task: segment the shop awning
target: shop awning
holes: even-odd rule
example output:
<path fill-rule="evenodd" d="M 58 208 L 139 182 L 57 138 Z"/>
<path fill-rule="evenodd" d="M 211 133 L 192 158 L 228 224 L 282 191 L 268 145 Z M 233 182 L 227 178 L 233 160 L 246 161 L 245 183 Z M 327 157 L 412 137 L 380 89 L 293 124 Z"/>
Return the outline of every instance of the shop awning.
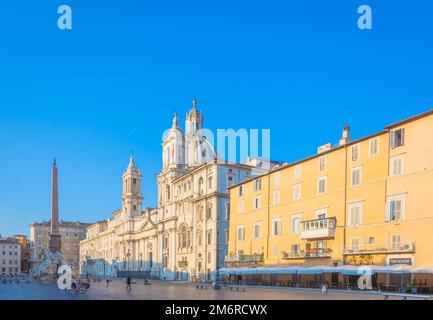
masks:
<path fill-rule="evenodd" d="M 427 274 L 433 273 L 433 267 L 418 267 L 420 268 L 415 268 L 411 270 L 412 273 Z"/>
<path fill-rule="evenodd" d="M 340 273 L 346 275 L 358 275 L 366 273 L 376 274 L 381 273 L 399 274 L 408 273 L 433 273 L 433 267 L 429 268 L 425 267 L 421 268 L 416 268 L 406 265 L 380 266 L 375 266 L 373 265 L 360 267 L 358 266 L 346 265 L 333 267 L 331 266 L 322 266 L 303 267 L 298 266 L 296 267 L 252 267 L 230 268 L 220 268 L 220 274 L 224 275 L 235 274 L 239 275 L 258 274 L 312 274 L 335 273 Z"/>

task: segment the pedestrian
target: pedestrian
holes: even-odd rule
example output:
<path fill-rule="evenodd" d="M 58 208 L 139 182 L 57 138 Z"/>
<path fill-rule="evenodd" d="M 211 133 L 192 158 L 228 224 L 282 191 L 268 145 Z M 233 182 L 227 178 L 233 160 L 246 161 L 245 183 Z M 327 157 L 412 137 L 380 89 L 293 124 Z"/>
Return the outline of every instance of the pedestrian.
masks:
<path fill-rule="evenodd" d="M 128 275 L 127 280 L 127 290 L 130 291 L 131 289 L 131 279 L 130 275 Z"/>
<path fill-rule="evenodd" d="M 109 277 L 107 275 L 106 280 L 106 287 L 109 287 L 111 281 Z"/>
<path fill-rule="evenodd" d="M 322 284 L 321 290 L 323 295 L 327 295 L 328 291 L 327 293 L 327 285 L 326 284 Z"/>

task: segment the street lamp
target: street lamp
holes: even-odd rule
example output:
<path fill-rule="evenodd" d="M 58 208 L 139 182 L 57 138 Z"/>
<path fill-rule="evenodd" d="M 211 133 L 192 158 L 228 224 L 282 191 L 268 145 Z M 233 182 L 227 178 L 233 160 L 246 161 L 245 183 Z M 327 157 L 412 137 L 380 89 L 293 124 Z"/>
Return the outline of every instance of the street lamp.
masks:
<path fill-rule="evenodd" d="M 130 252 L 128 248 L 127 257 L 127 265 L 128 275 L 130 272 L 130 262 L 129 264 L 130 258 L 129 260 L 130 256 Z"/>

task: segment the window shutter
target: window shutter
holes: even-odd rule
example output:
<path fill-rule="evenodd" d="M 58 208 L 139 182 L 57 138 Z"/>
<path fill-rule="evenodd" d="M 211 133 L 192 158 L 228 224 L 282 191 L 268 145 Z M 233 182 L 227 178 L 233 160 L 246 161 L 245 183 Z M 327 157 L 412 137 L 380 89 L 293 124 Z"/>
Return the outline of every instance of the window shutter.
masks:
<path fill-rule="evenodd" d="M 405 141 L 404 137 L 405 139 L 405 130 L 403 127 L 401 130 L 401 144 L 403 147 L 405 143 L 404 139 Z"/>
<path fill-rule="evenodd" d="M 395 133 L 396 132 L 392 131 L 390 133 L 390 140 L 391 148 L 394 148 L 395 144 Z"/>
<path fill-rule="evenodd" d="M 390 221 L 390 204 L 388 201 L 385 206 L 385 220 L 386 222 Z"/>
<path fill-rule="evenodd" d="M 363 209 L 362 207 L 358 207 L 358 216 L 359 214 L 358 218 L 359 222 L 358 220 L 359 225 L 362 225 L 362 221 L 363 219 L 362 215 L 363 213 Z"/>
<path fill-rule="evenodd" d="M 402 204 L 401 200 L 397 200 L 396 203 L 396 220 L 402 220 Z"/>

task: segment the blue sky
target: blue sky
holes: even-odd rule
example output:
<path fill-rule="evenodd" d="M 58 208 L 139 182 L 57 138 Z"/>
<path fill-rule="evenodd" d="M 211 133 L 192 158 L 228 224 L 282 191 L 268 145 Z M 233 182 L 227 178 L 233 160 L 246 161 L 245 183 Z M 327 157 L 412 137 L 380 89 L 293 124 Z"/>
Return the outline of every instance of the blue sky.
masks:
<path fill-rule="evenodd" d="M 154 176 L 161 168 L 161 133 L 170 126 L 174 108 L 182 117 L 190 107 L 192 98 L 197 95 L 207 128 L 271 128 L 271 158 L 282 161 L 291 161 L 314 154 L 318 145 L 338 141 L 344 124 L 349 123 L 355 138 L 381 130 L 385 125 L 433 107 L 433 4 L 432 0 L 402 1 L 358 1 L 344 0 L 322 1 L 161 1 L 129 0 L 121 1 L 83 0 L 41 1 L 1 1 L 0 10 L 0 234 L 28 233 L 30 223 L 49 218 L 51 166 L 53 157 L 58 159 L 61 219 L 91 222 L 110 217 L 112 212 L 120 207 L 121 176 L 128 163 L 129 151 L 133 150 L 143 178 L 144 205 L 154 206 L 156 202 L 156 184 Z M 68 3 L 73 9 L 73 31 L 60 31 L 57 27 L 57 7 Z M 362 31 L 357 28 L 357 7 L 368 3 L 373 9 L 373 31 Z"/>

